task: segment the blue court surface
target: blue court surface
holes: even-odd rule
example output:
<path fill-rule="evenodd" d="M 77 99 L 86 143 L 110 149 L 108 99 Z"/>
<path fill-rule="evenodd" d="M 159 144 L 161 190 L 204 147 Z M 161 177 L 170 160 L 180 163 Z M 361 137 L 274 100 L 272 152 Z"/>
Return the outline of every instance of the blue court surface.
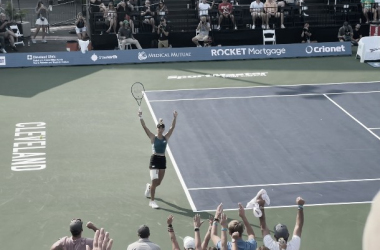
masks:
<path fill-rule="evenodd" d="M 193 210 L 198 211 L 214 210 L 221 201 L 226 209 L 236 209 L 238 201 L 244 205 L 253 198 L 261 188 L 266 189 L 271 199 L 271 207 L 280 207 L 293 206 L 297 196 L 303 196 L 309 205 L 344 204 L 370 202 L 380 188 L 380 81 L 366 83 L 344 83 L 309 85 L 183 90 L 146 92 L 146 100 L 155 121 L 162 117 L 168 127 L 172 119 L 172 111 L 177 110 L 179 114 L 176 129 L 169 143 L 169 154 Z"/>

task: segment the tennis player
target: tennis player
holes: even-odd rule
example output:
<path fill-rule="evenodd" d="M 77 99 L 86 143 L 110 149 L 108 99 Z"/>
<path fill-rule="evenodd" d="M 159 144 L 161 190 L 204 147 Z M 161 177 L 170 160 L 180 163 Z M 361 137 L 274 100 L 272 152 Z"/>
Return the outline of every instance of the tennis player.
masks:
<path fill-rule="evenodd" d="M 165 154 L 167 143 L 172 134 L 176 124 L 177 111 L 173 111 L 173 119 L 172 124 L 170 128 L 166 134 L 164 134 L 165 126 L 161 118 L 157 126 L 157 135 L 153 134 L 146 126 L 142 116 L 141 110 L 138 114 L 142 126 L 147 135 L 151 139 L 153 153 L 150 159 L 150 163 L 149 167 L 150 171 L 151 184 L 147 183 L 146 185 L 145 196 L 151 199 L 148 205 L 157 210 L 159 207 L 155 201 L 155 193 L 156 187 L 160 185 L 163 179 L 165 174 L 166 164 L 166 159 Z"/>

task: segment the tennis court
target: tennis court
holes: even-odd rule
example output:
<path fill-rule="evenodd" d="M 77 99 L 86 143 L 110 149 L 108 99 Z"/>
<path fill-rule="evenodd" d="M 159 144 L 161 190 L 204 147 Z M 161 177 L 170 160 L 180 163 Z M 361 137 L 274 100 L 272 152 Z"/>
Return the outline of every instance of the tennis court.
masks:
<path fill-rule="evenodd" d="M 190 202 L 193 206 L 193 211 L 214 210 L 222 200 L 226 209 L 234 209 L 239 201 L 245 204 L 262 188 L 266 189 L 273 199 L 272 207 L 294 206 L 293 196 L 297 194 L 308 198 L 308 205 L 361 203 L 370 202 L 378 190 L 380 182 L 380 174 L 378 170 L 380 143 L 378 134 L 380 130 L 380 85 L 377 81 L 371 83 L 359 83 L 287 86 L 164 91 L 148 92 L 146 97 L 152 108 L 153 113 L 162 114 L 170 108 L 176 109 L 183 118 L 178 121 L 178 134 L 170 141 L 172 155 Z"/>
<path fill-rule="evenodd" d="M 166 229 L 166 219 L 169 214 L 174 214 L 174 228 L 181 246 L 183 237 L 193 234 L 192 211 L 201 211 L 202 219 L 207 219 L 218 203 L 223 202 L 229 219 L 240 219 L 235 210 L 237 202 L 247 203 L 261 187 L 268 190 L 273 208 L 267 210 L 268 225 L 272 228 L 278 222 L 285 223 L 292 231 L 295 220 L 296 211 L 293 205 L 297 196 L 302 195 L 309 206 L 305 208 L 305 225 L 302 236 L 302 245 L 308 250 L 327 249 L 360 250 L 362 232 L 372 197 L 379 186 L 379 96 L 378 69 L 357 62 L 354 57 L 344 57 L 218 62 L 150 64 L 131 65 L 6 69 L 1 70 L 0 93 L 0 211 L 2 218 L 0 237 L 4 249 L 48 249 L 58 238 L 69 234 L 68 225 L 71 219 L 80 218 L 107 229 L 114 238 L 114 249 L 125 249 L 128 244 L 136 240 L 136 231 L 139 225 L 146 224 L 151 228 L 151 240 L 159 244 L 162 249 L 172 249 Z M 164 181 L 157 191 L 157 202 L 162 209 L 153 210 L 144 196 L 145 185 L 149 180 L 148 168 L 151 146 L 137 116 L 138 107 L 130 92 L 131 85 L 138 81 L 143 83 L 147 91 L 147 100 L 142 103 L 144 119 L 149 128 L 154 131 L 156 119 L 162 117 L 168 127 L 171 121 L 173 109 L 179 112 L 176 128 L 169 142 L 170 158 Z M 31 122 L 44 122 L 42 141 L 45 147 L 33 152 L 44 153 L 45 168 L 37 171 L 12 171 L 15 143 L 24 142 L 25 136 L 16 136 L 18 125 Z M 263 244 L 258 221 L 248 209 L 247 216 L 255 231 L 259 245 Z M 84 229 L 84 237 L 92 237 L 92 231 Z M 201 227 L 201 236 L 206 232 L 206 226 Z"/>

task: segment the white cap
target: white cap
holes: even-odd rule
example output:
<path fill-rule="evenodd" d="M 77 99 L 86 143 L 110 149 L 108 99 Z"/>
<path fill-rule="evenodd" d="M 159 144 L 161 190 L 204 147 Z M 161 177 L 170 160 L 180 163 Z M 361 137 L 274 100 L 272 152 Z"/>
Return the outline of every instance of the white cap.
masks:
<path fill-rule="evenodd" d="M 186 249 L 191 248 L 195 249 L 195 242 L 194 238 L 187 236 L 183 239 L 184 243 L 184 248 Z"/>

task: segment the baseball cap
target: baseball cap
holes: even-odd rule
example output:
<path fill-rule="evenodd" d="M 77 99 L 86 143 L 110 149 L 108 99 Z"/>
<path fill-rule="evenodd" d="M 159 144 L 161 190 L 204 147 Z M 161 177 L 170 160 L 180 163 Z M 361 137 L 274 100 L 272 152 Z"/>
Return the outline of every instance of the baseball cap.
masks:
<path fill-rule="evenodd" d="M 70 230 L 71 232 L 75 232 L 80 233 L 80 232 L 83 231 L 83 227 L 82 229 L 83 222 L 81 220 L 82 219 L 73 219 L 70 223 Z"/>
<path fill-rule="evenodd" d="M 195 242 L 194 238 L 187 236 L 183 239 L 184 243 L 184 247 L 185 249 L 189 249 L 190 248 L 195 249 Z"/>
<path fill-rule="evenodd" d="M 140 238 L 148 238 L 150 235 L 150 231 L 149 227 L 145 225 L 141 225 L 138 230 L 139 231 L 137 231 Z"/>
<path fill-rule="evenodd" d="M 287 240 L 289 236 L 289 233 L 287 228 L 286 225 L 281 224 L 277 224 L 274 228 L 274 234 L 275 238 L 280 239 L 278 238 L 283 238 Z"/>

